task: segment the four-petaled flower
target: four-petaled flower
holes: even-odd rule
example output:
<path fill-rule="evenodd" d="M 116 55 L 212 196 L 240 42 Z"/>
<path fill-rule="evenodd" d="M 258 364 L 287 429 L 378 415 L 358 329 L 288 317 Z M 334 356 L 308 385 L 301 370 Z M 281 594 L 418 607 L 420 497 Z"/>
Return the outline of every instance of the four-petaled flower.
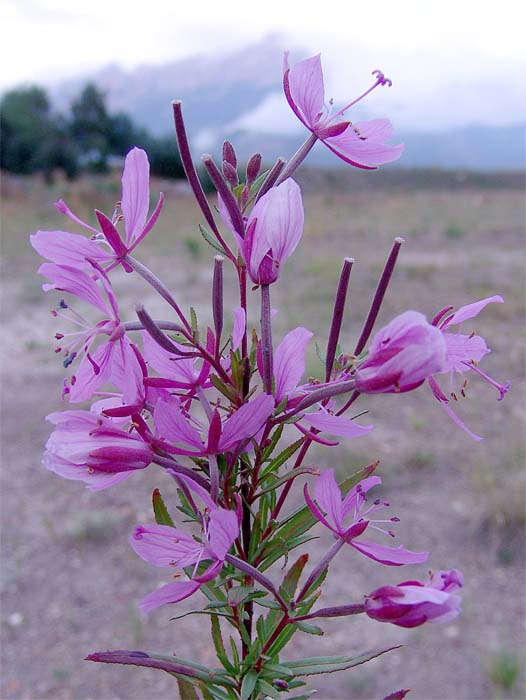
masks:
<path fill-rule="evenodd" d="M 183 568 L 193 567 L 189 581 L 175 581 L 161 587 L 148 595 L 141 601 L 140 606 L 143 610 L 148 611 L 165 604 L 175 603 L 190 596 L 198 590 L 202 584 L 214 579 L 221 571 L 228 551 L 239 534 L 240 521 L 238 512 L 219 507 L 213 502 L 208 493 L 191 479 L 178 475 L 189 489 L 199 496 L 204 506 L 200 514 L 202 530 L 202 538 L 196 538 L 184 531 L 173 527 L 155 524 L 137 526 L 130 539 L 131 546 L 142 559 L 154 566 Z M 198 568 L 201 562 L 210 562 L 204 571 L 198 575 Z"/>
<path fill-rule="evenodd" d="M 446 356 L 444 366 L 437 373 L 450 375 L 450 387 L 449 398 L 440 388 L 434 376 L 429 376 L 429 383 L 434 395 L 455 423 L 471 436 L 475 440 L 480 441 L 482 437 L 472 432 L 451 408 L 450 399 L 457 401 L 460 396 L 465 396 L 467 380 L 464 380 L 461 386 L 456 388 L 453 383 L 453 378 L 456 373 L 462 376 L 468 371 L 473 371 L 493 386 L 499 393 L 498 400 L 502 400 L 510 387 L 510 382 L 500 384 L 478 368 L 478 364 L 483 357 L 490 352 L 485 340 L 474 332 L 468 335 L 460 333 L 448 332 L 450 328 L 476 316 L 490 303 L 503 303 L 503 297 L 495 295 L 461 307 L 456 312 L 451 314 L 453 307 L 446 307 L 439 312 L 433 321 L 434 325 L 442 332 L 446 347 Z"/>
<path fill-rule="evenodd" d="M 364 169 L 374 169 L 379 165 L 397 160 L 403 151 L 403 145 L 390 146 L 385 143 L 392 137 L 393 131 L 390 121 L 386 119 L 379 119 L 352 124 L 344 115 L 346 111 L 378 86 L 392 83 L 379 71 L 372 72 L 376 77 L 374 84 L 363 94 L 333 114 L 331 102 L 328 107 L 325 102 L 323 74 L 319 54 L 299 62 L 290 69 L 288 62 L 288 51 L 284 57 L 284 70 L 283 81 L 285 96 L 294 113 L 303 124 L 336 155 L 349 164 Z"/>
<path fill-rule="evenodd" d="M 428 580 L 424 582 L 413 580 L 406 581 L 394 586 L 389 585 L 378 588 L 367 596 L 365 600 L 365 611 L 368 616 L 375 620 L 382 622 L 388 622 L 403 627 L 409 628 L 421 625 L 426 622 L 437 623 L 446 623 L 456 618 L 460 613 L 461 598 L 455 592 L 463 586 L 463 577 L 460 571 L 453 569 L 448 571 L 439 571 L 434 575 L 430 573 Z"/>
<path fill-rule="evenodd" d="M 335 539 L 343 541 L 370 558 L 384 564 L 398 566 L 425 562 L 428 557 L 428 552 L 415 552 L 404 549 L 401 545 L 397 548 L 371 542 L 355 541 L 368 528 L 379 530 L 393 537 L 394 533 L 379 527 L 374 523 L 396 523 L 400 520 L 396 516 L 386 519 L 371 518 L 372 514 L 389 505 L 379 498 L 368 504 L 367 492 L 375 486 L 381 484 L 380 477 L 372 476 L 365 478 L 349 491 L 343 499 L 341 491 L 335 479 L 333 468 L 325 471 L 316 479 L 314 490 L 316 502 L 312 499 L 307 484 L 304 489 L 305 498 L 308 506 L 315 518 L 333 532 Z"/>

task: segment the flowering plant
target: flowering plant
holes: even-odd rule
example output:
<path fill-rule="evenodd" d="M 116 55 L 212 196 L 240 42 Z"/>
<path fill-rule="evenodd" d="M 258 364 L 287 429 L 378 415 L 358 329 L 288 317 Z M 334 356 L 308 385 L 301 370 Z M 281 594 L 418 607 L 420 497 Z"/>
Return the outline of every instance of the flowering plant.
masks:
<path fill-rule="evenodd" d="M 54 428 L 45 448 L 44 465 L 64 478 L 84 481 L 91 490 L 103 490 L 154 464 L 162 469 L 169 479 L 167 504 L 157 488 L 153 494 L 153 522 L 137 525 L 130 537 L 131 548 L 146 562 L 175 572 L 164 586 L 147 594 L 139 605 L 146 612 L 203 593 L 207 604 L 197 612 L 208 615 L 219 667 L 210 669 L 190 660 L 153 652 L 120 650 L 91 653 L 88 660 L 158 668 L 175 676 L 182 697 L 224 700 L 310 697 L 304 677 L 349 669 L 396 648 L 380 648 L 354 656 L 341 655 L 284 660 L 281 654 L 295 633 L 322 634 L 321 619 L 363 614 L 376 621 L 407 627 L 450 620 L 459 615 L 462 574 L 455 569 L 429 574 L 428 581 L 409 580 L 356 594 L 345 606 L 316 606 L 333 557 L 361 554 L 384 566 L 409 566 L 427 562 L 429 554 L 375 541 L 374 531 L 391 538 L 398 516 L 376 517 L 390 504 L 369 494 L 381 482 L 375 461 L 337 483 L 334 470 L 304 464 L 312 444 L 335 448 L 338 438 L 359 439 L 374 428 L 359 421 L 354 405 L 368 394 L 409 392 L 428 381 L 433 393 L 452 419 L 473 439 L 480 440 L 450 408 L 457 397 L 453 385 L 448 394 L 438 385 L 437 375 L 475 372 L 497 389 L 501 400 L 509 388 L 488 377 L 477 365 L 489 350 L 483 337 L 451 332 L 451 328 L 477 315 L 487 304 L 504 301 L 497 295 L 458 308 L 444 307 L 431 322 L 415 309 L 402 313 L 371 337 L 403 240 L 394 241 L 355 347 L 341 350 L 339 340 L 353 260 L 345 258 L 336 292 L 322 378 L 304 380 L 307 348 L 314 333 L 301 326 L 289 330 L 277 345 L 273 341 L 271 291 L 302 238 L 304 215 L 300 186 L 291 178 L 318 139 L 348 164 L 369 170 L 399 157 L 404 147 L 386 145 L 393 131 L 387 119 L 353 124 L 343 115 L 358 99 L 336 112 L 324 102 L 323 77 L 319 55 L 289 67 L 286 55 L 283 80 L 286 100 L 311 135 L 287 163 L 282 158 L 261 174 L 261 154 L 249 158 L 243 181 L 233 145 L 224 142 L 221 168 L 206 154 L 202 161 L 217 192 L 217 217 L 206 196 L 191 156 L 180 101 L 173 104 L 177 141 L 187 178 L 203 216 L 202 235 L 219 254 L 214 259 L 210 324 L 201 325 L 193 308 L 185 312 L 170 289 L 131 253 L 154 227 L 163 207 L 163 195 L 149 218 L 149 166 L 146 152 L 134 147 L 126 157 L 122 180 L 122 197 L 112 218 L 96 210 L 97 228 L 79 219 L 62 200 L 55 206 L 89 233 L 89 237 L 65 231 L 39 231 L 31 237 L 32 246 L 47 260 L 38 271 L 50 280 L 43 288 L 66 294 L 52 314 L 76 326 L 76 331 L 57 331 L 58 349 L 71 373 L 62 394 L 72 405 L 93 401 L 89 408 L 75 408 L 47 416 Z M 169 304 L 172 318 L 156 319 L 138 303 L 136 320 L 122 320 L 112 280 L 119 270 L 141 276 Z M 331 532 L 335 543 L 312 565 L 304 553 L 288 566 L 289 554 L 302 547 L 320 524 Z M 225 260 L 233 266 L 240 304 L 225 314 L 223 290 Z M 303 504 L 295 510 L 286 509 L 297 478 L 306 478 Z M 247 313 L 249 291 L 260 296 L 260 322 L 254 327 Z M 70 296 L 93 307 L 100 319 L 93 324 L 71 305 Z M 363 95 L 390 82 L 377 70 L 374 85 Z M 271 568 L 285 557 L 286 575 Z M 386 697 L 403 698 L 407 691 L 401 689 Z M 233 331 L 225 333 L 225 319 Z"/>

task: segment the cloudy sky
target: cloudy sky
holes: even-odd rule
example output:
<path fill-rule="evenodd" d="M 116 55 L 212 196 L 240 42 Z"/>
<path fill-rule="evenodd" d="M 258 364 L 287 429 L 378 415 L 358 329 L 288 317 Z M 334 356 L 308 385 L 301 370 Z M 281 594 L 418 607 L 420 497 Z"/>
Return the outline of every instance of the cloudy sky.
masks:
<path fill-rule="evenodd" d="M 224 51 L 260 40 L 270 33 L 279 33 L 285 46 L 303 47 L 311 53 L 322 51 L 329 89 L 338 90 L 365 68 L 381 68 L 395 82 L 399 101 L 416 94 L 421 104 L 421 122 L 430 108 L 451 115 L 467 99 L 486 121 L 518 122 L 524 114 L 524 44 L 524 28 L 526 24 L 526 3 L 516 0 L 485 2 L 481 0 L 376 0 L 370 3 L 345 0 L 314 2 L 272 0 L 256 3 L 202 0 L 193 3 L 180 0 L 149 0 L 145 3 L 108 0 L 0 0 L 2 25 L 1 48 L 3 56 L 0 89 L 22 82 L 50 83 L 116 62 L 127 69 L 143 64 L 155 64 L 206 52 Z M 436 98 L 444 87 L 454 84 L 455 90 L 446 93 L 442 103 Z"/>

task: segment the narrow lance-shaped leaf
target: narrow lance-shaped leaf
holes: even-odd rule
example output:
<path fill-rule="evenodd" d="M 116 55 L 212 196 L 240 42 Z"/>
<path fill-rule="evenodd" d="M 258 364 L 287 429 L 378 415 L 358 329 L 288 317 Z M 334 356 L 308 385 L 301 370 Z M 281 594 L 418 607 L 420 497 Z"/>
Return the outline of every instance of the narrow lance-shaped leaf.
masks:
<path fill-rule="evenodd" d="M 175 527 L 173 520 L 168 512 L 161 495 L 159 489 L 154 489 L 152 496 L 152 501 L 155 519 L 157 524 Z"/>

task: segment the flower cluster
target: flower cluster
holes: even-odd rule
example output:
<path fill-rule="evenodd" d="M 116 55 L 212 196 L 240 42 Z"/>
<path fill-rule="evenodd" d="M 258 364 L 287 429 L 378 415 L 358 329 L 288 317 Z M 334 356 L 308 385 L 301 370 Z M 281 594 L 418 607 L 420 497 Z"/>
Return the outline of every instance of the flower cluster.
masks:
<path fill-rule="evenodd" d="M 133 549 L 146 563 L 174 570 L 175 579 L 146 595 L 140 606 L 146 611 L 183 600 L 201 590 L 209 600 L 204 612 L 212 616 L 213 640 L 221 667 L 213 672 L 183 659 L 142 652 L 107 652 L 90 655 L 91 660 L 158 667 L 216 698 L 261 698 L 304 685 L 302 675 L 345 669 L 358 663 L 352 656 L 280 662 L 280 654 L 295 630 L 318 633 L 308 620 L 364 613 L 371 619 L 406 627 L 451 620 L 460 612 L 461 573 L 455 570 L 438 572 L 425 583 L 414 580 L 383 586 L 346 606 L 313 609 L 331 560 L 343 549 L 351 557 L 357 552 L 384 566 L 410 566 L 425 563 L 430 555 L 375 541 L 375 533 L 392 538 L 397 516 L 385 516 L 389 503 L 369 495 L 381 482 L 374 463 L 337 484 L 334 471 L 304 464 L 312 443 L 335 448 L 339 440 L 362 438 L 374 428 L 359 421 L 354 403 L 371 394 L 412 392 L 427 381 L 435 397 L 461 428 L 478 441 L 450 406 L 465 389 L 455 389 L 454 376 L 475 372 L 496 388 L 501 400 L 509 387 L 490 378 L 477 366 L 489 350 L 482 336 L 451 331 L 502 297 L 494 296 L 458 308 L 446 307 L 430 322 L 416 309 L 402 312 L 369 340 L 403 240 L 396 238 L 355 348 L 337 349 L 353 260 L 345 259 L 335 299 L 323 378 L 305 379 L 306 353 L 314 332 L 302 326 L 290 329 L 276 346 L 272 331 L 271 286 L 279 282 L 285 263 L 300 243 L 305 219 L 301 189 L 292 176 L 318 139 L 348 164 L 370 169 L 399 157 L 404 147 L 387 145 L 393 131 L 387 119 L 353 124 L 344 114 L 374 88 L 391 83 L 377 70 L 374 85 L 362 96 L 335 112 L 325 101 L 320 57 L 315 56 L 290 67 L 285 55 L 283 82 L 286 99 L 311 136 L 286 164 L 281 160 L 261 174 L 261 154 L 251 156 L 242 182 L 234 146 L 225 141 L 220 167 L 210 155 L 202 158 L 217 193 L 218 219 L 206 197 L 190 154 L 180 102 L 174 103 L 176 133 L 184 169 L 204 218 L 203 235 L 221 254 L 214 259 L 211 325 L 201 326 L 193 310 L 187 314 L 168 287 L 131 253 L 153 229 L 162 209 L 163 195 L 149 218 L 149 166 L 146 152 L 134 147 L 126 157 L 122 179 L 122 196 L 112 217 L 95 211 L 96 227 L 79 219 L 62 200 L 56 208 L 89 232 L 89 236 L 65 231 L 39 231 L 30 237 L 34 249 L 47 260 L 38 271 L 48 279 L 43 290 L 61 293 L 52 314 L 61 325 L 55 336 L 67 375 L 62 394 L 70 404 L 93 403 L 47 416 L 54 428 L 45 448 L 44 466 L 62 477 L 83 481 L 93 491 L 108 488 L 155 464 L 177 488 L 179 508 L 187 523 L 176 526 L 158 490 L 153 497 L 155 523 L 137 525 L 129 540 Z M 138 275 L 162 297 L 172 312 L 169 320 L 155 318 L 139 303 L 134 319 L 122 319 L 112 279 L 123 272 Z M 308 555 L 300 555 L 277 588 L 265 571 L 312 536 L 308 533 L 320 522 L 336 540 L 299 586 Z M 224 261 L 231 262 L 239 292 L 239 305 L 224 314 Z M 315 479 L 304 487 L 305 505 L 285 515 L 285 505 L 296 478 Z M 261 303 L 260 325 L 252 327 L 248 312 L 249 279 Z M 219 617 L 223 615 L 238 633 L 230 655 L 225 651 Z M 437 376 L 451 375 L 449 394 L 439 387 Z M 225 334 L 225 316 L 233 331 Z M 390 650 L 372 652 L 365 660 Z M 405 690 L 388 697 L 404 697 Z"/>

